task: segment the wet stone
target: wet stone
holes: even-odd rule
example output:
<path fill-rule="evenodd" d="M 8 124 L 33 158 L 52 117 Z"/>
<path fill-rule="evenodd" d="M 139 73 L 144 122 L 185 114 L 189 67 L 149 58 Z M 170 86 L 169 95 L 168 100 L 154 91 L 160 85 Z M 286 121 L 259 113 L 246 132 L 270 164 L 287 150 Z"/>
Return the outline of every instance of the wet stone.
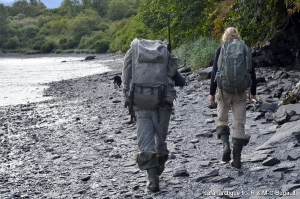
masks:
<path fill-rule="evenodd" d="M 92 128 L 90 129 L 84 129 L 84 132 L 87 133 L 93 132 L 99 130 L 99 128 Z"/>
<path fill-rule="evenodd" d="M 287 157 L 287 160 L 293 161 L 297 160 L 300 156 L 300 151 L 298 150 L 296 151 L 290 152 Z"/>
<path fill-rule="evenodd" d="M 189 176 L 189 174 L 187 170 L 185 169 L 179 169 L 178 171 L 177 169 L 173 175 L 173 177 L 185 177 Z"/>
<path fill-rule="evenodd" d="M 199 139 L 194 139 L 189 142 L 191 143 L 198 143 L 199 141 Z"/>
<path fill-rule="evenodd" d="M 295 164 L 291 163 L 284 162 L 280 163 L 279 165 L 277 165 L 275 169 L 273 169 L 274 172 L 278 172 L 287 170 L 295 167 Z"/>
<path fill-rule="evenodd" d="M 204 131 L 196 135 L 196 137 L 204 137 L 209 138 L 213 136 L 213 134 L 209 131 Z"/>
<path fill-rule="evenodd" d="M 89 175 L 87 176 L 83 176 L 81 177 L 81 181 L 85 181 L 85 182 L 91 179 L 91 176 Z"/>
<path fill-rule="evenodd" d="M 264 161 L 263 161 L 262 165 L 265 166 L 273 166 L 280 163 L 281 161 L 278 159 L 273 157 L 269 157 L 269 158 Z"/>
<path fill-rule="evenodd" d="M 216 169 L 208 173 L 203 176 L 197 177 L 195 180 L 195 182 L 201 182 L 201 181 L 206 179 L 209 178 L 216 176 L 220 175 L 219 174 L 219 170 L 216 170 Z"/>
<path fill-rule="evenodd" d="M 256 172 L 257 171 L 261 171 L 267 169 L 268 169 L 268 167 L 264 167 L 260 166 L 262 167 L 254 167 L 249 169 L 249 171 Z"/>
<path fill-rule="evenodd" d="M 281 180 L 283 176 L 281 172 L 270 172 L 272 173 L 268 174 L 268 178 L 276 179 L 277 180 Z"/>
<path fill-rule="evenodd" d="M 300 184 L 285 184 L 287 185 L 282 185 L 281 191 L 285 192 L 289 192 L 295 189 L 296 189 L 300 188 Z"/>
<path fill-rule="evenodd" d="M 261 162 L 267 159 L 268 158 L 268 154 L 258 154 L 260 155 L 255 155 L 253 158 L 252 156 L 249 162 L 254 162 L 252 163 L 257 162 Z"/>
<path fill-rule="evenodd" d="M 208 182 L 215 183 L 225 183 L 230 181 L 234 179 L 234 178 L 227 176 L 216 176 L 211 178 L 205 179 L 201 182 L 206 183 L 210 183 Z"/>
<path fill-rule="evenodd" d="M 210 161 L 200 161 L 198 162 L 201 167 L 208 167 L 210 165 Z"/>

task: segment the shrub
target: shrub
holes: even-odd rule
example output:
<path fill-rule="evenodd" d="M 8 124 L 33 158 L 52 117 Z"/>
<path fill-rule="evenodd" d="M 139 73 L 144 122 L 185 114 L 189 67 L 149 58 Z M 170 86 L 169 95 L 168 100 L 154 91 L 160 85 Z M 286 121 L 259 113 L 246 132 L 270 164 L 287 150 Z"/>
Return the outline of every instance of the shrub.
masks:
<path fill-rule="evenodd" d="M 47 42 L 43 45 L 41 47 L 41 51 L 45 53 L 49 53 L 56 47 L 54 42 L 50 41 Z"/>
<path fill-rule="evenodd" d="M 174 55 L 178 56 L 178 60 L 179 64 L 180 64 L 191 67 L 192 70 L 196 70 L 207 66 L 211 59 L 214 58 L 215 53 L 216 49 L 220 46 L 220 43 L 215 40 L 216 39 L 203 37 L 195 41 L 191 41 L 183 44 L 172 52 Z"/>
<path fill-rule="evenodd" d="M 63 53 L 66 54 L 70 53 L 74 53 L 74 50 L 72 49 L 67 49 L 69 50 L 64 50 Z"/>
<path fill-rule="evenodd" d="M 96 53 L 104 53 L 108 51 L 109 47 L 109 41 L 105 40 L 100 40 L 96 41 L 96 42 L 93 47 L 95 49 Z"/>

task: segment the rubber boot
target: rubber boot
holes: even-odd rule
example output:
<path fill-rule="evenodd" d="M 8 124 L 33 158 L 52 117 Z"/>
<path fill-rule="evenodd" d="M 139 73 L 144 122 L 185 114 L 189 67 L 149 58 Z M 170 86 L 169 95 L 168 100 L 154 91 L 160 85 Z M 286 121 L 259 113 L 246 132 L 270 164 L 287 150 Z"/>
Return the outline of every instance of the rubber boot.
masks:
<path fill-rule="evenodd" d="M 233 162 L 232 160 L 231 165 L 232 167 L 241 168 L 241 154 L 243 147 L 243 145 L 235 144 L 233 144 Z"/>
<path fill-rule="evenodd" d="M 245 139 L 232 138 L 233 148 L 233 161 L 231 162 L 231 166 L 237 168 L 241 168 L 241 153 L 244 145 L 245 147 L 249 142 L 250 138 L 249 134 Z"/>
<path fill-rule="evenodd" d="M 227 162 L 231 160 L 231 152 L 229 140 L 229 134 L 221 134 L 221 138 L 223 145 L 223 152 L 222 161 Z"/>
<path fill-rule="evenodd" d="M 218 138 L 222 140 L 223 146 L 223 150 L 222 161 L 227 162 L 231 160 L 231 152 L 229 140 L 230 130 L 228 126 L 224 125 L 222 126 L 218 126 L 217 129 L 217 134 Z"/>
<path fill-rule="evenodd" d="M 164 170 L 165 168 L 165 164 L 168 159 L 168 154 L 169 152 L 162 154 L 158 154 L 157 157 L 159 166 L 157 170 L 157 175 L 160 176 Z"/>
<path fill-rule="evenodd" d="M 149 151 L 145 151 L 140 153 L 137 155 L 137 161 L 138 165 L 141 170 L 146 170 L 148 175 L 148 177 L 147 188 L 152 191 L 154 191 L 154 192 L 159 190 L 159 180 L 157 172 L 159 166 L 158 161 L 157 155 L 155 152 Z"/>
<path fill-rule="evenodd" d="M 147 188 L 152 191 L 154 192 L 159 191 L 159 178 L 157 174 L 158 167 L 153 167 L 155 168 L 147 169 L 148 178 L 147 187 Z"/>

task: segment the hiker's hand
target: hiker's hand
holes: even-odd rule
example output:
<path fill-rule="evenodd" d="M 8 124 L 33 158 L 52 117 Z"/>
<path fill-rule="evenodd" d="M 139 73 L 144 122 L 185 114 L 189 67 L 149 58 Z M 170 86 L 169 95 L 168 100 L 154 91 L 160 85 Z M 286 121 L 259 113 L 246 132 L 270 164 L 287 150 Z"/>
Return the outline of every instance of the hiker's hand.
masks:
<path fill-rule="evenodd" d="M 215 106 L 215 95 L 210 95 L 210 100 L 211 106 Z"/>
<path fill-rule="evenodd" d="M 256 99 L 256 95 L 250 95 L 250 100 L 255 100 Z"/>

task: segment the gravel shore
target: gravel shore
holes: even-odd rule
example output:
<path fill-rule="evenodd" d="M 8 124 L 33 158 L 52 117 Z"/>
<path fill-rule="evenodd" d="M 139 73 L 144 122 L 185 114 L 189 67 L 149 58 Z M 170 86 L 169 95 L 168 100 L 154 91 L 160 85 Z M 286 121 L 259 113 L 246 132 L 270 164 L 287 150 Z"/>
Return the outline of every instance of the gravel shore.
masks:
<path fill-rule="evenodd" d="M 138 151 L 137 146 L 136 125 L 128 123 L 130 117 L 124 106 L 124 101 L 121 88 L 114 87 L 112 78 L 116 75 L 121 75 L 122 64 L 119 60 L 120 56 L 116 56 L 116 61 L 106 62 L 114 71 L 80 78 L 49 83 L 43 95 L 53 97 L 52 100 L 15 106 L 0 107 L 0 198 L 106 198 L 162 198 L 243 198 L 247 199 L 274 198 L 283 198 L 288 194 L 293 195 L 285 198 L 294 199 L 300 197 L 299 155 L 294 155 L 293 161 L 288 161 L 287 157 L 292 151 L 299 154 L 300 148 L 298 142 L 294 140 L 272 147 L 266 147 L 262 150 L 256 150 L 272 137 L 280 125 L 261 119 L 257 119 L 257 112 L 247 111 L 247 122 L 246 127 L 247 133 L 252 135 L 249 145 L 244 148 L 242 158 L 243 164 L 241 169 L 234 169 L 230 164 L 221 161 L 222 146 L 215 134 L 216 109 L 209 109 L 209 79 L 199 80 L 193 77 L 196 73 L 190 74 L 187 78 L 188 82 L 187 86 L 177 89 L 174 113 L 171 118 L 167 140 L 170 153 L 165 172 L 160 177 L 160 192 L 153 193 L 146 190 L 146 173 L 139 170 L 135 162 L 135 156 Z M 263 165 L 263 161 L 271 157 L 278 159 L 285 166 Z M 254 162 L 253 157 L 257 158 Z"/>

